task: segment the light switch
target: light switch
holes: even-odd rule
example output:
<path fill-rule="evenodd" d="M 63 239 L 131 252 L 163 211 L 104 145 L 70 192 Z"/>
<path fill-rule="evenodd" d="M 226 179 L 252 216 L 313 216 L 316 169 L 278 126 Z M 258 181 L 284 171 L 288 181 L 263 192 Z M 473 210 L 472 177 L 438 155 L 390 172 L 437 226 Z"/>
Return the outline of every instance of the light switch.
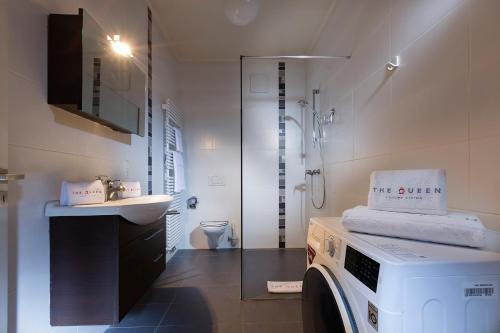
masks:
<path fill-rule="evenodd" d="M 212 175 L 208 177 L 208 185 L 211 186 L 225 186 L 225 178 L 224 176 Z"/>

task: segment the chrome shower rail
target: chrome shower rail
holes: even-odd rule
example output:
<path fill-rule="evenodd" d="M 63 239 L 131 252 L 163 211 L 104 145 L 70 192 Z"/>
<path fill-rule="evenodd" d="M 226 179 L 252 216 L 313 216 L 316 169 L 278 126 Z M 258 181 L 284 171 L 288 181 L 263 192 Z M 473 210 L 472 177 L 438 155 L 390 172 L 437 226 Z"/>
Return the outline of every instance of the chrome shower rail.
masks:
<path fill-rule="evenodd" d="M 351 58 L 350 54 L 349 56 L 324 56 L 302 55 L 293 55 L 271 56 L 247 56 L 243 55 L 240 57 L 244 58 L 259 59 L 326 59 L 324 60 L 333 59 L 349 59 Z"/>

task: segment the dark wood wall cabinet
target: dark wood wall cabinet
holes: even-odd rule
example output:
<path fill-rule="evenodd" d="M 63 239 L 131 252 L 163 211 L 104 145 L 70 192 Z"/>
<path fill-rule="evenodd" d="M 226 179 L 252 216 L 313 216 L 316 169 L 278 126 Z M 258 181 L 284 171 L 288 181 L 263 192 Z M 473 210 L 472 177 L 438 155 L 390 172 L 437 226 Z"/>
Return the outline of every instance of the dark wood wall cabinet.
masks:
<path fill-rule="evenodd" d="M 145 88 L 146 76 L 130 56 L 121 56 L 114 51 L 108 36 L 92 17 L 84 9 L 79 9 L 78 14 L 50 14 L 48 18 L 47 80 L 47 102 L 60 108 L 108 127 L 120 132 L 144 136 L 143 122 L 145 105 Z"/>
<path fill-rule="evenodd" d="M 154 223 L 142 226 L 131 223 L 119 216 L 83 216 L 81 217 L 50 217 L 50 314 L 51 326 L 99 325 L 117 324 L 142 296 L 165 268 L 165 218 Z"/>

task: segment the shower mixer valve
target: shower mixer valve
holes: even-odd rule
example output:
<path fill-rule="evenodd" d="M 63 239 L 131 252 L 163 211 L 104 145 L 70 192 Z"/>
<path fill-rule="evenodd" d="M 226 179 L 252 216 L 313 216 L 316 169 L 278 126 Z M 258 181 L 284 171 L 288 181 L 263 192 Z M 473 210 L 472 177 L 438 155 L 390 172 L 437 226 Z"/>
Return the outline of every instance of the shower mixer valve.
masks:
<path fill-rule="evenodd" d="M 320 169 L 307 169 L 305 172 L 306 177 L 308 175 L 313 176 L 321 173 Z"/>

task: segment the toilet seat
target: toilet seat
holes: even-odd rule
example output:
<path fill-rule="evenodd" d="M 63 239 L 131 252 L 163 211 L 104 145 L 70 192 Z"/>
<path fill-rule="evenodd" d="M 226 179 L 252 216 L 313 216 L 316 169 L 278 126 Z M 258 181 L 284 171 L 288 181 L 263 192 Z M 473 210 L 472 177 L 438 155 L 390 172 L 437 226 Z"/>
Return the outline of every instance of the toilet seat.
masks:
<path fill-rule="evenodd" d="M 199 223 L 202 228 L 219 228 L 224 227 L 228 225 L 228 221 L 203 221 Z"/>
<path fill-rule="evenodd" d="M 220 242 L 222 238 L 223 234 L 225 234 L 228 224 L 229 226 L 229 221 L 200 221 L 200 227 L 208 238 L 208 244 L 210 249 L 216 249 Z"/>

